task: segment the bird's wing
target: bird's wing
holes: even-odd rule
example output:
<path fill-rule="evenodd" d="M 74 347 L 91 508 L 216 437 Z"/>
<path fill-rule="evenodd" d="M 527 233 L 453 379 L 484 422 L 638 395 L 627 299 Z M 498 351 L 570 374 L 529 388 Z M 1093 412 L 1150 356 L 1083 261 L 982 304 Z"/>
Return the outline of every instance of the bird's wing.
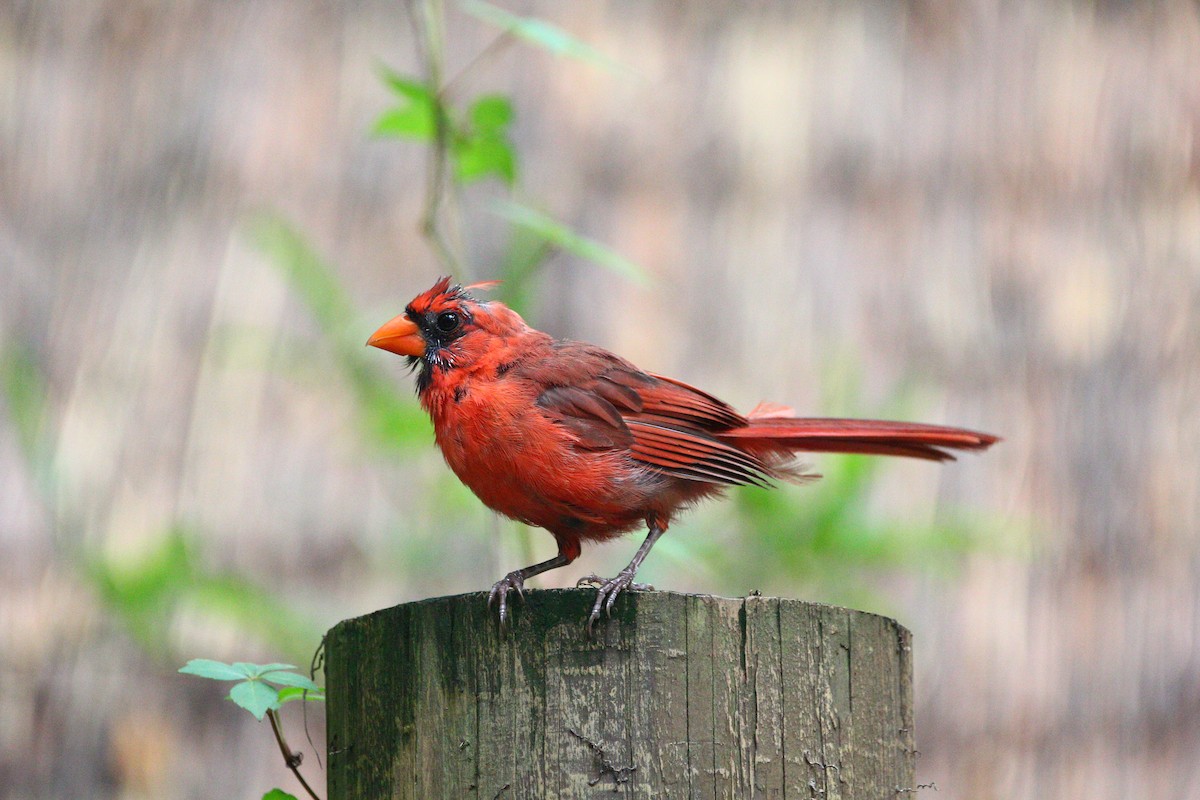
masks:
<path fill-rule="evenodd" d="M 774 472 L 762 460 L 714 437 L 712 433 L 745 424 L 745 419 L 721 400 L 677 381 L 645 373 L 622 359 L 598 347 L 574 342 L 556 342 L 554 356 L 544 362 L 522 364 L 522 376 L 546 387 L 537 398 L 538 404 L 575 435 L 579 447 L 590 450 L 627 449 L 634 460 L 654 470 L 679 478 L 724 485 L 747 484 L 765 485 Z"/>
<path fill-rule="evenodd" d="M 630 450 L 635 460 L 676 477 L 726 485 L 752 484 L 766 487 L 773 471 L 757 457 L 716 439 L 704 431 L 682 428 L 640 419 L 629 419 L 626 423 L 634 438 Z"/>
<path fill-rule="evenodd" d="M 617 407 L 593 388 L 573 386 L 555 386 L 545 389 L 537 398 L 536 403 L 558 422 L 574 434 L 577 446 L 586 450 L 607 450 L 628 448 L 634 443 L 634 437 Z"/>
<path fill-rule="evenodd" d="M 677 380 L 660 375 L 646 374 L 653 382 L 639 391 L 644 405 L 643 412 L 646 417 L 658 418 L 670 424 L 680 424 L 705 430 L 716 431 L 746 425 L 746 419 L 727 403 L 703 391 Z"/>

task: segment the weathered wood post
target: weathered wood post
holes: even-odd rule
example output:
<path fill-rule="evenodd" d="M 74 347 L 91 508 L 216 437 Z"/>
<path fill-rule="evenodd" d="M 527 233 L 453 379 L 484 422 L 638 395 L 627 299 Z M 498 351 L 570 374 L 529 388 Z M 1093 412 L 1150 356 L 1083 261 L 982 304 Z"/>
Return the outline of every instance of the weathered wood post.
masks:
<path fill-rule="evenodd" d="M 381 798 L 646 798 L 904 798 L 914 787 L 910 634 L 892 619 L 853 610 L 769 597 L 731 599 L 660 592 L 634 592 L 620 598 L 613 617 L 589 640 L 583 625 L 594 590 L 532 591 L 510 630 L 501 635 L 481 593 L 409 603 L 338 624 L 326 642 L 330 800 Z"/>

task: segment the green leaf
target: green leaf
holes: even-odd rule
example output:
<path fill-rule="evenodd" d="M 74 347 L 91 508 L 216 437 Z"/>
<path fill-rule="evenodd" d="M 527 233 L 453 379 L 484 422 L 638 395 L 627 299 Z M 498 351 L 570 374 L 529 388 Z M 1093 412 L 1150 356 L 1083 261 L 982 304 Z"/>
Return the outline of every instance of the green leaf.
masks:
<path fill-rule="evenodd" d="M 295 687 L 312 691 L 320 689 L 312 680 L 305 676 L 292 672 L 277 670 L 261 673 L 260 679 L 278 685 L 288 687 Z"/>
<path fill-rule="evenodd" d="M 385 112 L 377 119 L 371 133 L 376 136 L 413 139 L 427 141 L 434 139 L 437 133 L 438 114 L 444 114 L 439 100 L 434 92 L 422 82 L 399 75 L 385 67 L 381 67 L 381 77 L 400 99 L 402 103 Z"/>
<path fill-rule="evenodd" d="M 557 26 L 538 18 L 518 16 L 496 6 L 477 0 L 464 0 L 462 7 L 468 13 L 483 21 L 496 26 L 516 36 L 556 54 L 577 59 L 614 72 L 628 70 L 610 57 L 594 49 Z"/>
<path fill-rule="evenodd" d="M 274 788 L 263 795 L 262 800 L 298 800 L 295 796 L 280 789 Z"/>
<path fill-rule="evenodd" d="M 427 85 L 419 79 L 404 76 L 383 65 L 379 65 L 378 69 L 381 78 L 395 94 L 403 98 L 416 101 L 430 99 L 431 93 Z"/>
<path fill-rule="evenodd" d="M 253 678 L 257 678 L 262 677 L 265 673 L 280 670 L 287 670 L 296 669 L 296 665 L 280 663 L 273 663 L 262 665 L 244 662 L 234 662 L 233 667 L 246 670 L 246 677 Z"/>
<path fill-rule="evenodd" d="M 407 107 L 397 107 L 384 112 L 376 121 L 371 130 L 372 135 L 379 137 L 404 138 L 425 141 L 432 140 L 436 134 L 436 124 L 432 108 L 414 104 Z"/>
<path fill-rule="evenodd" d="M 452 142 L 451 153 L 455 169 L 455 178 L 459 183 L 469 184 L 491 175 L 497 176 L 511 187 L 515 183 L 517 171 L 515 149 L 508 135 L 508 131 L 513 115 L 511 103 L 505 96 L 489 95 L 476 99 L 469 111 L 470 127 L 459 131 Z"/>
<path fill-rule="evenodd" d="M 247 680 L 232 686 L 229 697 L 236 704 L 249 711 L 260 721 L 268 710 L 277 709 L 280 703 L 277 690 L 259 680 Z"/>
<path fill-rule="evenodd" d="M 324 702 L 326 698 L 323 688 L 315 691 L 308 690 L 298 687 L 286 687 L 278 691 L 279 700 L 281 704 L 296 700 L 303 700 Z"/>
<path fill-rule="evenodd" d="M 506 138 L 492 134 L 482 134 L 471 138 L 460 140 L 453 149 L 454 160 L 456 168 L 456 178 L 460 183 L 469 184 L 493 174 L 499 177 L 510 187 L 514 184 L 516 176 L 516 164 L 514 150 Z"/>
<path fill-rule="evenodd" d="M 248 676 L 232 665 L 209 659 L 191 659 L 186 665 L 178 670 L 180 673 L 194 675 L 215 680 L 243 680 Z"/>
<path fill-rule="evenodd" d="M 506 201 L 497 201 L 493 207 L 494 211 L 514 224 L 532 231 L 546 241 L 575 255 L 609 269 L 640 284 L 646 284 L 649 279 L 641 267 L 593 240 L 578 234 L 565 225 L 540 212 L 526 206 Z"/>
<path fill-rule="evenodd" d="M 472 105 L 469 112 L 471 124 L 478 132 L 497 132 L 508 128 L 513 120 L 514 114 L 511 102 L 505 95 L 486 95 L 478 98 Z"/>

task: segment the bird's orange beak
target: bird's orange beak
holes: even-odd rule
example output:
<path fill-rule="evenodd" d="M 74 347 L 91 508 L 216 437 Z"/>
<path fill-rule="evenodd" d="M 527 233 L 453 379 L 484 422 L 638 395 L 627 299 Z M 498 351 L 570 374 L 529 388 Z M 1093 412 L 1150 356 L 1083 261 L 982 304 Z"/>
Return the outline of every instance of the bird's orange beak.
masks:
<path fill-rule="evenodd" d="M 402 356 L 421 357 L 425 352 L 425 343 L 416 324 L 409 319 L 406 314 L 401 314 L 383 325 L 368 339 L 367 344 Z"/>

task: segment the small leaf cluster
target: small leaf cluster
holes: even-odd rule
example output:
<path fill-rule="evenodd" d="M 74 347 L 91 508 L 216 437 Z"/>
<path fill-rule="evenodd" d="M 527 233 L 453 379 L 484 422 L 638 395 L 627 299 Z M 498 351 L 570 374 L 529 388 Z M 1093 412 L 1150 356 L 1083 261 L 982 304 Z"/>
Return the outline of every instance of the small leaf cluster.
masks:
<path fill-rule="evenodd" d="M 372 130 L 376 136 L 414 140 L 438 144 L 449 155 L 456 181 L 465 186 L 494 175 L 511 188 L 517 181 L 517 157 L 509 132 L 514 116 L 511 100 L 503 95 L 491 94 L 478 97 L 463 111 L 451 107 L 443 88 L 398 74 L 384 68 L 382 72 L 384 81 L 396 96 L 399 104 L 381 114 Z M 479 0 L 467 0 L 463 5 L 464 10 L 481 20 L 502 30 L 506 36 L 514 37 L 558 55 L 579 59 L 610 70 L 618 69 L 620 65 L 546 20 L 519 16 Z"/>
<path fill-rule="evenodd" d="M 503 95 L 490 94 L 476 98 L 463 113 L 457 113 L 445 103 L 440 95 L 423 82 L 383 69 L 383 80 L 400 102 L 382 114 L 375 123 L 373 133 L 377 136 L 428 142 L 444 141 L 457 181 L 464 186 L 494 175 L 510 187 L 516 182 L 517 164 L 515 149 L 509 132 L 514 116 L 511 100 Z"/>
<path fill-rule="evenodd" d="M 449 81 L 441 82 L 441 47 L 430 44 L 433 64 L 425 78 L 406 76 L 381 66 L 380 78 L 399 102 L 381 114 L 371 130 L 375 136 L 413 141 L 430 145 L 432 170 L 424 228 L 448 270 L 457 274 L 460 265 L 437 231 L 443 173 L 462 187 L 492 177 L 501 180 L 511 193 L 518 194 L 521 174 L 511 132 L 515 114 L 512 100 L 503 94 L 484 94 L 466 103 L 456 100 L 465 74 L 508 41 L 521 41 L 557 55 L 576 59 L 610 71 L 628 73 L 621 65 L 546 20 L 519 16 L 479 0 L 463 0 L 461 8 L 479 20 L 502 30 L 500 35 L 483 53 Z M 499 299 L 512 304 L 527 299 L 529 281 L 549 256 L 561 250 L 642 283 L 648 282 L 644 271 L 636 264 L 536 209 L 509 199 L 494 201 L 489 210 L 510 222 L 512 234 L 509 250 L 497 269 L 504 284 Z"/>
<path fill-rule="evenodd" d="M 297 699 L 324 700 L 324 691 L 309 678 L 291 671 L 297 668 L 293 665 L 278 663 L 260 665 L 243 662 L 226 663 L 209 659 L 192 659 L 178 672 L 219 681 L 237 681 L 230 689 L 229 699 L 251 713 L 260 721 L 268 711 L 279 709 L 283 703 Z"/>

